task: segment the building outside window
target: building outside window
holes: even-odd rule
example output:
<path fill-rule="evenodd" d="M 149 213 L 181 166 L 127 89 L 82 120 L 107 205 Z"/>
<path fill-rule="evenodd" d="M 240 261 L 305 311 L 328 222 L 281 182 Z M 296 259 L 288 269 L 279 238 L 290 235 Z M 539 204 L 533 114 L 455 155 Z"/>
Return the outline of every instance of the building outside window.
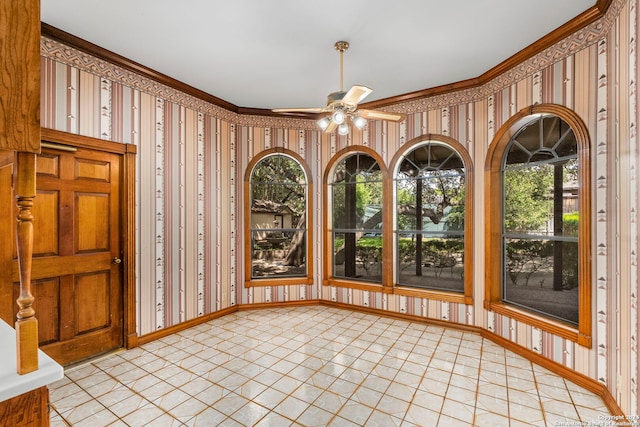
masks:
<path fill-rule="evenodd" d="M 250 239 L 251 279 L 298 277 L 307 277 L 307 269 L 307 178 L 304 170 L 295 158 L 282 154 L 272 154 L 265 157 L 255 164 L 250 176 Z"/>

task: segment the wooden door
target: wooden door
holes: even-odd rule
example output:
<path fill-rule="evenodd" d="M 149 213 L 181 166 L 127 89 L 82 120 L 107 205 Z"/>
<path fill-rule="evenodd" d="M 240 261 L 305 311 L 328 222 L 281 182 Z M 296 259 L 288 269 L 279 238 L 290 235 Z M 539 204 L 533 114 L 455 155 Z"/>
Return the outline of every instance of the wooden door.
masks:
<path fill-rule="evenodd" d="M 38 322 L 40 348 L 61 364 L 67 365 L 123 346 L 123 311 L 121 219 L 121 155 L 79 148 L 75 152 L 46 149 L 37 157 L 36 170 L 37 193 L 33 208 L 34 242 L 32 277 L 32 292 L 35 298 L 34 308 Z M 18 282 L 17 261 L 13 261 L 13 283 Z"/>

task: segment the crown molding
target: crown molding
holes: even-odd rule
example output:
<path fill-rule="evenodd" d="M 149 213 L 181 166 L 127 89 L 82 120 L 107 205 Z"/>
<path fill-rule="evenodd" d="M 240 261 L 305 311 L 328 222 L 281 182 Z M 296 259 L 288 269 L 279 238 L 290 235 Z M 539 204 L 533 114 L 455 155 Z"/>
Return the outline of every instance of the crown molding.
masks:
<path fill-rule="evenodd" d="M 597 0 L 596 4 L 584 12 L 484 73 L 477 77 L 382 99 L 361 104 L 362 108 L 373 109 L 393 107 L 394 111 L 408 113 L 427 107 L 455 104 L 486 95 L 487 90 L 471 91 L 484 87 L 490 91 L 522 78 L 525 73 L 531 74 L 540 69 L 541 63 L 556 61 L 597 40 L 609 26 L 599 21 L 613 21 L 612 15 L 617 15 L 625 0 Z M 241 107 L 179 81 L 101 47 L 52 26 L 41 22 L 41 35 L 52 40 L 138 75 L 232 113 L 246 119 L 246 116 L 270 117 L 283 119 L 317 119 L 318 114 L 298 113 L 276 113 L 267 109 Z M 431 102 L 424 102 L 428 98 Z"/>
<path fill-rule="evenodd" d="M 229 102 L 200 90 L 159 72 L 85 40 L 45 23 L 41 21 L 41 35 L 88 54 L 96 58 L 118 66 L 123 69 L 147 78 L 164 85 L 171 87 L 184 93 L 201 99 L 206 102 L 213 104 L 235 113 L 238 113 L 239 107 Z"/>
<path fill-rule="evenodd" d="M 390 97 L 361 104 L 361 108 L 376 109 L 436 96 L 448 94 L 452 92 L 477 88 L 487 84 L 550 49 L 595 23 L 605 16 L 611 5 L 615 0 L 598 0 L 596 4 L 578 16 L 559 27 L 479 76 L 461 81 Z M 554 54 L 550 56 L 558 60 L 558 55 Z M 623 1 L 618 0 L 617 4 Z"/>

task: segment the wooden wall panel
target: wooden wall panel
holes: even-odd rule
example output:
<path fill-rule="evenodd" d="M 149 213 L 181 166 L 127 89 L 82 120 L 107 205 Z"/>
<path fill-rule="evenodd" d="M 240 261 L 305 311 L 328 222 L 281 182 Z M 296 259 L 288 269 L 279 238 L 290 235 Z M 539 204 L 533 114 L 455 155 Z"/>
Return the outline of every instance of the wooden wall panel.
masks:
<path fill-rule="evenodd" d="M 35 257 L 40 256 L 55 255 L 59 254 L 59 244 L 58 240 L 59 232 L 59 191 L 54 191 L 41 190 L 36 193 L 37 201 L 34 205 L 33 211 L 34 217 L 34 227 L 33 254 Z M 18 255 L 14 253 L 14 257 Z"/>
<path fill-rule="evenodd" d="M 77 222 L 78 232 L 76 237 L 75 248 L 75 253 L 83 253 L 100 252 L 109 250 L 110 246 L 109 241 L 110 232 L 109 227 L 110 195 L 101 193 L 76 193 L 74 206 L 76 211 L 75 216 Z"/>
<path fill-rule="evenodd" d="M 34 305 L 34 309 L 38 315 L 38 341 L 41 346 L 50 343 L 59 341 L 60 337 L 59 330 L 59 324 L 61 304 L 59 299 L 60 291 L 59 293 L 60 283 L 58 279 L 42 279 L 33 282 L 33 293 L 35 298 Z M 39 301 L 46 301 L 48 304 L 38 304 Z M 18 295 L 14 295 L 14 300 L 17 299 Z M 17 305 L 15 312 L 17 315 Z"/>
<path fill-rule="evenodd" d="M 78 334 L 87 333 L 102 328 L 107 327 L 110 323 L 110 314 L 109 305 L 110 285 L 109 271 L 86 275 L 76 275 L 74 280 L 75 298 L 76 325 Z M 86 304 L 85 301 L 95 301 L 95 304 Z"/>

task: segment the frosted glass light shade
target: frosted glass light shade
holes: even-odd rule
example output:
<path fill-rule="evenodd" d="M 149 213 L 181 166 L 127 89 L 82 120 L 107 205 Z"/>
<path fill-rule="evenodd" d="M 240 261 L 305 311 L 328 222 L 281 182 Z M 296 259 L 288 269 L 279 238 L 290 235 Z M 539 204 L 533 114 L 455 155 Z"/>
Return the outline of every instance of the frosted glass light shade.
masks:
<path fill-rule="evenodd" d="M 354 126 L 360 130 L 364 128 L 366 124 L 366 119 L 363 118 L 359 116 L 355 116 L 352 121 L 353 121 Z"/>
<path fill-rule="evenodd" d="M 335 111 L 332 116 L 332 119 L 336 124 L 341 125 L 345 120 L 345 115 L 343 111 L 338 109 L 338 110 Z"/>
<path fill-rule="evenodd" d="M 317 121 L 317 125 L 321 128 L 319 129 L 323 130 L 323 131 L 327 129 L 330 123 L 330 121 L 329 117 L 324 117 Z"/>

